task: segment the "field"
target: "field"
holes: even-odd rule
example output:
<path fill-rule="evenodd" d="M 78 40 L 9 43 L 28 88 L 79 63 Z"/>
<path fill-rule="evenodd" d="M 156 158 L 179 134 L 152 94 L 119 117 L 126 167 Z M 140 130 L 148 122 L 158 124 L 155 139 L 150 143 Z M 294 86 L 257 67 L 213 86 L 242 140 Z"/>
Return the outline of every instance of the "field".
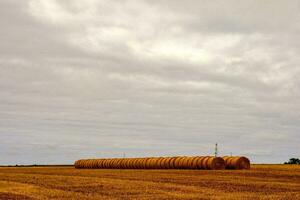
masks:
<path fill-rule="evenodd" d="M 100 169 L 92 170 L 91 169 L 79 170 L 72 167 L 4 167 L 0 168 L 0 199 L 23 199 L 27 200 L 32 199 L 300 199 L 300 166 L 276 165 L 252 165 L 252 170 L 227 170 L 217 171 L 195 170 L 111 170 Z"/>

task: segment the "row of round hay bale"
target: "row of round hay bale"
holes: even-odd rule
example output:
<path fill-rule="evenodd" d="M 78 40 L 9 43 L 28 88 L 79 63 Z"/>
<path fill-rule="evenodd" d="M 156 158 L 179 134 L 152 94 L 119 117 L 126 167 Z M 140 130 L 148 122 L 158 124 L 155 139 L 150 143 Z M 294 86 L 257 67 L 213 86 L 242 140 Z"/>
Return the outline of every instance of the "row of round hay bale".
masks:
<path fill-rule="evenodd" d="M 225 163 L 226 170 L 227 169 L 250 169 L 250 160 L 248 158 L 241 156 L 223 156 L 225 157 L 221 157 L 224 159 Z"/>
<path fill-rule="evenodd" d="M 219 157 L 207 156 L 195 156 L 193 157 L 180 156 L 176 157 L 160 157 L 138 158 L 125 158 L 103 159 L 89 159 L 79 160 L 75 162 L 75 168 L 84 169 L 208 169 L 206 170 L 213 169 L 225 169 L 225 163 L 223 159 Z"/>

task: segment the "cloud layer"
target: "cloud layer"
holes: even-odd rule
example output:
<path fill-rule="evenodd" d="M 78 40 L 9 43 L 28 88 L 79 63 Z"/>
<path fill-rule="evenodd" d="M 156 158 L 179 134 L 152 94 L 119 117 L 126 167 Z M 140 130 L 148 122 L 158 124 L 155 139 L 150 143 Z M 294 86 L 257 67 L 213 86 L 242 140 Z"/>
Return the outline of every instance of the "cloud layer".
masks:
<path fill-rule="evenodd" d="M 86 0 L 84 4 L 78 0 L 29 0 L 25 1 L 3 0 L 0 5 L 0 164 L 63 163 L 71 163 L 78 158 L 87 157 L 102 157 L 131 156 L 190 155 L 213 154 L 215 141 L 219 143 L 221 154 L 242 154 L 248 156 L 255 162 L 282 162 L 293 156 L 299 156 L 300 108 L 300 57 L 300 24 L 299 1 L 240 1 L 236 0 L 226 1 L 189 0 L 184 2 L 167 0 L 157 2 L 137 0 L 115 1 Z"/>

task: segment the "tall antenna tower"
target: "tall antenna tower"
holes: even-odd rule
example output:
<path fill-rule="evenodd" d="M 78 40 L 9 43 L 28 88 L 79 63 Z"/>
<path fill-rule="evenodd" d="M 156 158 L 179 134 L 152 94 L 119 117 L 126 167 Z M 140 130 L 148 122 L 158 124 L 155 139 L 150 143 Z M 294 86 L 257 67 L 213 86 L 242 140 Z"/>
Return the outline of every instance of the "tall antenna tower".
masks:
<path fill-rule="evenodd" d="M 218 143 L 216 143 L 215 146 L 215 154 L 214 152 L 216 158 L 218 155 Z"/>

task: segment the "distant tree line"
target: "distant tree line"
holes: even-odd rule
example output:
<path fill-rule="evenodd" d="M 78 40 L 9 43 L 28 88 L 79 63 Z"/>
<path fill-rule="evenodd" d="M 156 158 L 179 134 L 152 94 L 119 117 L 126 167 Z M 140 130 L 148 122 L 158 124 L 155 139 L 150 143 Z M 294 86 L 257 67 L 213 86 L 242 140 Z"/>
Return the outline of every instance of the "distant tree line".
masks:
<path fill-rule="evenodd" d="M 300 164 L 300 159 L 296 158 L 290 158 L 289 161 L 284 163 L 285 164 Z"/>

